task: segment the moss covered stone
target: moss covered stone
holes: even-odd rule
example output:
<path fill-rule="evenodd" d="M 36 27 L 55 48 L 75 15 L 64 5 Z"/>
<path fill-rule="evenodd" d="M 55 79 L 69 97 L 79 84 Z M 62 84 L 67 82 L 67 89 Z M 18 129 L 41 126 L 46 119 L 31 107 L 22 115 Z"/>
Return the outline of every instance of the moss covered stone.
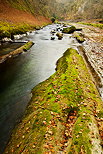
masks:
<path fill-rule="evenodd" d="M 71 27 L 63 28 L 63 31 L 61 32 L 69 34 L 73 33 L 76 29 L 75 26 L 69 26 Z"/>
<path fill-rule="evenodd" d="M 60 32 L 56 33 L 56 35 L 60 41 L 63 37 L 63 33 L 58 33 Z"/>
<path fill-rule="evenodd" d="M 57 67 L 56 71 L 50 78 L 36 86 L 32 91 L 32 97 L 30 101 L 24 116 L 20 124 L 16 127 L 8 144 L 4 153 L 14 153 L 16 154 L 21 153 L 32 154 L 30 153 L 36 154 L 55 153 L 59 153 L 64 152 L 62 153 L 76 154 L 83 153 L 87 154 L 98 153 L 102 153 L 101 143 L 100 137 L 95 116 L 95 114 L 98 119 L 98 114 L 102 115 L 103 109 L 103 105 L 95 86 L 93 82 L 90 74 L 84 62 L 82 57 L 78 54 L 76 50 L 72 49 L 68 49 L 61 58 L 57 61 Z M 99 125 L 102 123 L 99 118 Z"/>
<path fill-rule="evenodd" d="M 75 37 L 79 43 L 83 43 L 85 40 L 82 33 L 74 32 L 73 35 L 73 37 Z"/>

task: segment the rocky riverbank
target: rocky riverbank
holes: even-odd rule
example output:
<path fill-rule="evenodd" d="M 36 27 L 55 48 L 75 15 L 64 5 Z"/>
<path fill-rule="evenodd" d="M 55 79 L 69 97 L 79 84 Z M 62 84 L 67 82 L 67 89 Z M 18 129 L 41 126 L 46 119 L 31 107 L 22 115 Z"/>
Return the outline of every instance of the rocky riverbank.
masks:
<path fill-rule="evenodd" d="M 81 26 L 82 30 L 82 34 L 84 35 L 85 41 L 81 46 L 83 49 L 88 60 L 88 61 L 96 73 L 97 75 L 97 79 L 98 77 L 100 81 L 99 82 L 99 87 L 98 87 L 100 91 L 100 92 L 103 99 L 103 29 L 98 27 L 93 26 L 93 24 L 83 25 L 85 24 L 79 23 L 70 23 L 75 26 L 77 27 L 75 28 L 80 28 Z M 94 24 L 97 25 L 99 24 Z"/>
<path fill-rule="evenodd" d="M 73 153 L 71 154 L 78 153 L 84 153 L 88 154 L 95 153 L 99 154 L 103 152 L 102 148 L 103 144 L 102 142 L 103 138 L 103 105 L 97 90 L 92 80 L 91 74 L 89 72 L 87 67 L 83 60 L 82 56 L 80 56 L 76 50 L 72 49 L 68 49 L 64 54 L 58 61 L 56 71 L 50 78 L 36 86 L 32 91 L 32 98 L 29 104 L 25 114 L 21 122 L 15 129 L 4 153 L 13 153 L 17 154 L 20 153 L 44 153 Z"/>

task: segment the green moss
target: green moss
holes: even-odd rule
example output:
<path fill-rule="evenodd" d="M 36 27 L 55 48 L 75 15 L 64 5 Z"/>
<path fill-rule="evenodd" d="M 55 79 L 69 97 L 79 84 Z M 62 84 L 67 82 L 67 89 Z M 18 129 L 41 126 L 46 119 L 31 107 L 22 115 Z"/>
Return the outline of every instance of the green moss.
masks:
<path fill-rule="evenodd" d="M 34 43 L 31 41 L 28 42 L 23 46 L 19 49 L 22 49 L 24 51 L 25 51 L 29 50 Z"/>
<path fill-rule="evenodd" d="M 89 23 L 79 22 L 79 24 L 82 24 L 92 26 L 97 27 L 101 29 L 103 29 L 103 24 L 101 23 Z"/>
<path fill-rule="evenodd" d="M 86 154 L 90 154 L 93 147 L 91 143 L 91 139 L 90 135 L 91 131 L 87 124 L 94 122 L 92 119 L 95 108 L 99 108 L 100 112 L 103 113 L 102 102 L 100 99 L 97 91 L 94 84 L 93 85 L 92 79 L 84 62 L 81 56 L 77 52 L 77 51 L 73 49 L 69 49 L 64 53 L 63 57 L 58 60 L 57 65 L 57 70 L 50 78 L 36 86 L 32 91 L 33 96 L 29 104 L 24 117 L 22 121 L 16 129 L 15 129 L 11 139 L 7 147 L 5 152 L 13 153 L 11 152 L 14 150 L 16 154 L 21 152 L 28 153 L 42 153 L 51 152 L 63 151 L 63 147 L 66 152 L 74 154 L 75 153 L 79 153 L 82 149 Z M 76 111 L 76 117 L 75 121 L 71 127 L 72 133 L 72 137 L 66 139 L 68 141 L 63 141 L 65 140 L 64 132 L 69 128 L 65 125 L 69 125 L 72 124 L 68 122 L 69 115 Z M 64 146 L 65 142 L 68 142 L 67 148 Z M 94 108 L 94 101 L 96 105 Z M 21 146 L 17 147 L 19 143 Z M 21 137 L 25 136 L 24 139 Z"/>

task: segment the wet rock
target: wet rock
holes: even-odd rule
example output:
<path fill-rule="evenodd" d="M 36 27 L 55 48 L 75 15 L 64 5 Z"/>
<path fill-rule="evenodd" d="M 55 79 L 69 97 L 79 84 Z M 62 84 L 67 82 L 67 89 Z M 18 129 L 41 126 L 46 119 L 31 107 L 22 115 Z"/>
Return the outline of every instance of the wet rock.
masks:
<path fill-rule="evenodd" d="M 39 26 L 38 26 L 34 29 L 39 30 L 42 28 Z"/>
<path fill-rule="evenodd" d="M 56 28 L 56 31 L 59 31 L 60 29 L 60 27 Z"/>
<path fill-rule="evenodd" d="M 77 28 L 76 31 L 82 31 L 82 28 Z"/>
<path fill-rule="evenodd" d="M 55 37 L 51 37 L 51 40 L 55 40 Z"/>
<path fill-rule="evenodd" d="M 11 37 L 10 35 L 11 40 L 15 40 L 14 36 L 11 32 Z"/>
<path fill-rule="evenodd" d="M 63 28 L 62 32 L 65 33 L 70 34 L 74 32 L 75 30 L 76 32 L 76 30 L 75 26 L 70 26 L 72 27 Z"/>
<path fill-rule="evenodd" d="M 56 32 L 57 31 L 53 30 L 52 29 L 51 34 L 55 34 Z"/>
<path fill-rule="evenodd" d="M 60 41 L 63 37 L 63 33 L 59 33 L 59 31 L 56 35 Z"/>

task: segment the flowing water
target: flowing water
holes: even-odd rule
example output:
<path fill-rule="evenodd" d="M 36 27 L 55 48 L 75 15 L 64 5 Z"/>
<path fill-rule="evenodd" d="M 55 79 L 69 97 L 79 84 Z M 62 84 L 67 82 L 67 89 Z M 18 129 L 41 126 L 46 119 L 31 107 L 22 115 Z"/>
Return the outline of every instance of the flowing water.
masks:
<path fill-rule="evenodd" d="M 12 58 L 8 60 L 1 64 L 0 65 L 0 152 L 1 154 L 5 146 L 16 123 L 20 120 L 24 113 L 26 107 L 30 99 L 31 95 L 30 93 L 32 88 L 38 84 L 46 79 L 55 72 L 56 62 L 63 54 L 65 52 L 67 48 L 72 47 L 76 48 L 77 43 L 75 39 L 70 36 L 72 35 L 66 34 L 65 34 L 62 40 L 58 40 L 58 39 L 55 35 L 55 40 L 50 40 L 51 36 L 50 31 L 56 28 L 58 26 L 54 24 L 45 27 L 41 30 L 35 31 L 24 37 L 20 40 L 18 41 L 25 41 L 30 40 L 34 42 L 35 43 L 33 47 L 27 52 L 20 55 L 12 59 Z"/>

